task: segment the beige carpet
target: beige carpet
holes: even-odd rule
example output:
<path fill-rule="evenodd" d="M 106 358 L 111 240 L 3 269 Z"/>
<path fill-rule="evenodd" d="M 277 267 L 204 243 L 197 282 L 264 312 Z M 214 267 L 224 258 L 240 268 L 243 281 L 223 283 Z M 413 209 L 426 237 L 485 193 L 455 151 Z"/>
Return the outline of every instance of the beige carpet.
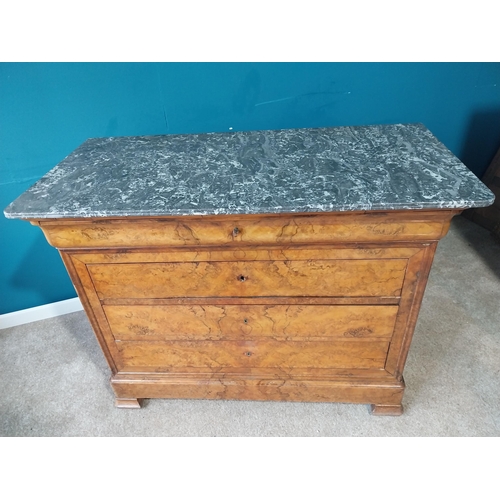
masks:
<path fill-rule="evenodd" d="M 5 436 L 500 436 L 500 244 L 485 230 L 462 217 L 456 217 L 448 236 L 440 242 L 405 371 L 407 387 L 404 398 L 405 414 L 400 417 L 375 417 L 370 415 L 367 405 L 183 400 L 146 400 L 141 410 L 116 409 L 109 381 L 110 374 L 84 313 L 80 312 L 0 331 L 0 435 Z"/>

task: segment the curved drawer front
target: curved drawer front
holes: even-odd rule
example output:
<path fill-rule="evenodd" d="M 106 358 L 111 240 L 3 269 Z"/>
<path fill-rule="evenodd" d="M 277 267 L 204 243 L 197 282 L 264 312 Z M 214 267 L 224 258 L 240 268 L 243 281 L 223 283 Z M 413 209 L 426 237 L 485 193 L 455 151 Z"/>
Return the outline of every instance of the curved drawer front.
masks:
<path fill-rule="evenodd" d="M 177 297 L 243 297 L 302 296 L 342 297 L 371 296 L 399 296 L 403 282 L 407 259 L 381 259 L 379 260 L 339 260 L 291 261 L 199 262 L 114 264 L 89 264 L 88 269 L 100 299 L 119 298 L 146 298 L 153 299 Z"/>
<path fill-rule="evenodd" d="M 331 338 L 390 339 L 394 328 L 398 306 L 367 306 L 287 305 L 209 305 L 104 305 L 103 307 L 115 339 L 132 341 L 157 340 L 222 340 L 230 339 L 239 340 L 257 338 L 269 338 L 277 340 L 318 340 Z"/>
<path fill-rule="evenodd" d="M 387 354 L 389 342 L 381 340 L 365 341 L 358 340 L 331 342 L 296 342 L 264 340 L 260 341 L 203 341 L 139 342 L 117 341 L 116 345 L 120 356 L 120 371 L 149 371 L 182 372 L 182 368 L 203 368 L 211 371 L 222 368 L 280 368 L 284 369 L 301 368 L 368 368 L 383 369 Z"/>
<path fill-rule="evenodd" d="M 380 215 L 374 214 L 369 216 L 346 214 L 281 216 L 275 217 L 249 215 L 245 217 L 234 218 L 225 216 L 208 216 L 201 219 L 195 217 L 159 218 L 146 217 L 134 220 L 116 219 L 92 221 L 74 221 L 69 224 L 62 222 L 41 221 L 41 226 L 50 244 L 58 248 L 103 248 L 157 246 L 182 247 L 186 246 L 264 244 L 305 244 L 318 243 L 431 240 L 439 239 L 443 232 L 443 221 L 430 214 L 419 214 L 414 216 L 414 220 L 406 220 L 393 213 Z"/>

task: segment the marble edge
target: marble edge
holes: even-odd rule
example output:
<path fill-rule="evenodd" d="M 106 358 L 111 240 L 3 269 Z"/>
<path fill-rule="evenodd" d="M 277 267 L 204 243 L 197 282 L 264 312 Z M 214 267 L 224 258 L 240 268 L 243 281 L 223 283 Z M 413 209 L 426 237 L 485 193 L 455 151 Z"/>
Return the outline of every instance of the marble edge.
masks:
<path fill-rule="evenodd" d="M 422 122 L 405 122 L 374 124 L 328 126 L 306 127 L 265 128 L 242 130 L 200 132 L 186 133 L 164 134 L 133 135 L 107 136 L 103 136 L 89 137 L 67 156 L 69 156 L 80 147 L 90 141 L 112 141 L 118 139 L 129 139 L 151 138 L 169 136 L 174 137 L 220 135 L 249 134 L 263 132 L 269 132 L 306 131 L 316 131 L 338 129 L 352 129 L 382 127 L 411 126 L 418 127 L 429 132 L 435 137 L 428 127 Z M 67 158 L 64 158 L 60 163 Z M 439 143 L 440 141 L 436 138 Z"/>
<path fill-rule="evenodd" d="M 197 216 L 233 215 L 237 216 L 246 215 L 287 214 L 323 214 L 378 211 L 409 211 L 430 210 L 434 211 L 443 210 L 463 210 L 487 207 L 493 204 L 495 199 L 494 194 L 491 200 L 471 201 L 460 203 L 450 203 L 441 205 L 420 203 L 413 205 L 392 203 L 391 206 L 376 204 L 369 206 L 343 207 L 332 207 L 328 209 L 316 207 L 310 207 L 295 209 L 280 207 L 259 211 L 240 210 L 236 209 L 230 211 L 226 210 L 215 211 L 187 210 L 149 211 L 121 211 L 117 210 L 112 212 L 91 212 L 74 213 L 70 215 L 39 213 L 35 212 L 12 215 L 4 210 L 4 214 L 7 219 L 38 220 L 51 219 L 79 219 L 102 218 L 140 217 Z"/>

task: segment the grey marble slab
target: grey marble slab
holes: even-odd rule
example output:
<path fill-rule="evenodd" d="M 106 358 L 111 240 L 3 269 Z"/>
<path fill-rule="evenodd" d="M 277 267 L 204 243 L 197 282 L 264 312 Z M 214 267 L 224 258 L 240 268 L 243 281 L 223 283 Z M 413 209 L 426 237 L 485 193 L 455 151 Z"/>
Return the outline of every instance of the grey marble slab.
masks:
<path fill-rule="evenodd" d="M 276 213 L 455 208 L 483 207 L 494 203 L 494 194 L 421 124 L 397 124 L 392 125 L 177 135 L 103 138 L 90 139 L 85 142 L 6 208 L 4 214 L 9 218 L 51 218 Z"/>

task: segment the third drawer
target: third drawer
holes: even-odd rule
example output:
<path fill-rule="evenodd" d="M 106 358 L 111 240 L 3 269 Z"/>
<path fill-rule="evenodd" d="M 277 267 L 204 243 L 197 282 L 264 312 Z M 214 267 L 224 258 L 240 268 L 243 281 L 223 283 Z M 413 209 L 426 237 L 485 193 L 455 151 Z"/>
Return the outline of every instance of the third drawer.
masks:
<path fill-rule="evenodd" d="M 272 338 L 276 340 L 321 340 L 331 338 L 356 339 L 390 339 L 394 328 L 398 309 L 397 305 L 243 305 L 185 305 L 103 305 L 114 339 L 127 341 L 162 340 L 242 340 L 256 338 Z"/>

